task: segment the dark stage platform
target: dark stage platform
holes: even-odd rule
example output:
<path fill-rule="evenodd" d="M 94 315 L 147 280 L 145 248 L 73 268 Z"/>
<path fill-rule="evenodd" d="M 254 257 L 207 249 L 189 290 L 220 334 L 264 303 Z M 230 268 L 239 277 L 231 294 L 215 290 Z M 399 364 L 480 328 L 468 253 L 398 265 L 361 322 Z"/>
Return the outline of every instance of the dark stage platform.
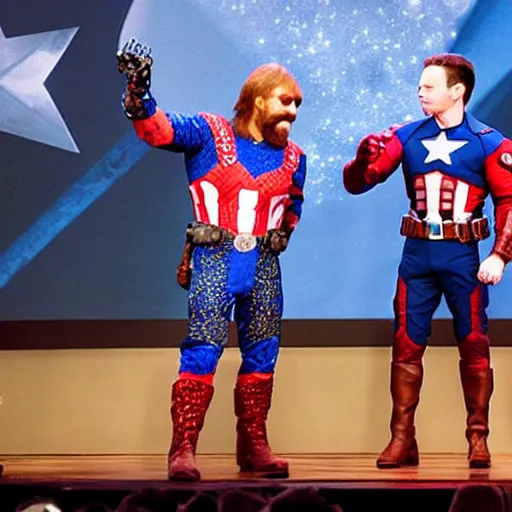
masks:
<path fill-rule="evenodd" d="M 290 478 L 285 480 L 261 480 L 238 474 L 233 455 L 219 455 L 198 455 L 198 463 L 204 479 L 199 483 L 176 483 L 166 481 L 166 459 L 165 455 L 75 456 L 3 456 L 4 473 L 0 481 L 0 511 L 15 510 L 20 503 L 29 501 L 35 497 L 53 500 L 63 510 L 76 510 L 90 503 L 101 503 L 113 510 L 118 508 L 123 499 L 138 492 L 145 491 L 140 499 L 145 500 L 149 510 L 177 510 L 179 505 L 189 504 L 188 510 L 221 510 L 218 499 L 235 491 L 244 491 L 247 499 L 255 499 L 267 504 L 289 489 L 312 489 L 328 503 L 340 505 L 344 512 L 379 510 L 448 511 L 456 489 L 470 485 L 497 486 L 503 494 L 508 511 L 508 496 L 512 488 L 512 455 L 494 455 L 492 468 L 488 470 L 468 470 L 465 454 L 429 454 L 422 457 L 419 468 L 379 470 L 375 467 L 376 454 L 330 454 L 284 455 L 290 462 Z"/>

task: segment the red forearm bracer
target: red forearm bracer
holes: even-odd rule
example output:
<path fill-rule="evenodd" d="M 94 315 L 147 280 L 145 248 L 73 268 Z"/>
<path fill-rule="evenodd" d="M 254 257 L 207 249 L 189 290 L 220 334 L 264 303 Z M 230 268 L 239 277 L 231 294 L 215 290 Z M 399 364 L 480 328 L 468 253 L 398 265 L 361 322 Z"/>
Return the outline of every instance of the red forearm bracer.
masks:
<path fill-rule="evenodd" d="M 401 161 L 403 149 L 401 142 L 394 133 L 387 141 L 384 148 L 375 161 L 370 162 L 358 156 L 354 159 L 345 165 L 343 172 L 343 184 L 348 192 L 354 194 L 359 194 L 364 192 L 375 185 L 383 182 L 397 169 Z"/>
<path fill-rule="evenodd" d="M 499 218 L 496 218 L 496 240 L 493 248 L 493 252 L 499 254 L 507 263 L 512 260 L 512 209 L 502 213 Z"/>
<path fill-rule="evenodd" d="M 133 121 L 134 128 L 139 138 L 154 147 L 164 146 L 172 143 L 174 138 L 174 131 L 171 123 L 167 116 L 161 109 L 157 108 L 155 114 L 146 119 Z"/>

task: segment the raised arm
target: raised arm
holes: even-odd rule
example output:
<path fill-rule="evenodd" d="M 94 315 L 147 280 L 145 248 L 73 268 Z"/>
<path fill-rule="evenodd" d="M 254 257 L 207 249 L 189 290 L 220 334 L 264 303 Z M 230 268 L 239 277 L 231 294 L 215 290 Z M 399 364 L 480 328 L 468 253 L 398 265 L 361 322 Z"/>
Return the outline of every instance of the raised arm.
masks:
<path fill-rule="evenodd" d="M 132 37 L 117 54 L 118 70 L 126 76 L 126 82 L 122 97 L 125 116 L 132 121 L 135 130 L 139 138 L 153 147 L 174 151 L 195 152 L 202 148 L 210 132 L 207 123 L 201 115 L 187 116 L 176 114 L 167 114 L 158 107 L 150 89 L 153 60 L 150 48 Z"/>
<path fill-rule="evenodd" d="M 376 185 L 385 181 L 399 166 L 402 158 L 402 145 L 394 129 L 381 133 L 368 135 L 360 141 L 355 158 L 346 164 L 343 170 L 343 184 L 347 191 L 352 194 L 361 194 L 370 190 Z"/>

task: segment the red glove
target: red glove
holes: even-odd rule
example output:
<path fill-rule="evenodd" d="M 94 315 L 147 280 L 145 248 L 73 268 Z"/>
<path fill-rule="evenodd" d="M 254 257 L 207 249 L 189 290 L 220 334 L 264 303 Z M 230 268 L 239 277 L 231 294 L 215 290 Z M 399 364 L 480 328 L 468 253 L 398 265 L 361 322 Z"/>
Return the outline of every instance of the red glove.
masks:
<path fill-rule="evenodd" d="M 358 146 L 355 158 L 345 165 L 343 172 L 343 182 L 345 187 L 349 193 L 356 194 L 362 193 L 377 184 L 385 181 L 390 174 L 396 170 L 400 163 L 402 154 L 402 147 L 400 141 L 393 133 L 400 127 L 396 125 L 381 133 L 368 135 L 361 140 Z"/>
<path fill-rule="evenodd" d="M 393 136 L 393 131 L 389 130 L 378 134 L 371 134 L 363 138 L 359 144 L 356 157 L 359 162 L 366 164 L 370 164 L 378 160 L 380 156 L 385 149 L 386 144 L 390 141 Z"/>

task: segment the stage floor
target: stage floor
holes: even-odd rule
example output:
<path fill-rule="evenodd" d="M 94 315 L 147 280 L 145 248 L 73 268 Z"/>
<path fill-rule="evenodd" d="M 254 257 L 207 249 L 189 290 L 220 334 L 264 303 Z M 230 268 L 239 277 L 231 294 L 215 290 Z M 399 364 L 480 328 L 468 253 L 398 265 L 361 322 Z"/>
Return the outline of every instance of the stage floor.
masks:
<path fill-rule="evenodd" d="M 327 454 L 283 455 L 290 463 L 290 478 L 285 480 L 264 480 L 251 478 L 250 474 L 239 474 L 235 462 L 234 455 L 198 455 L 197 460 L 203 479 L 199 485 L 204 488 L 265 486 L 265 481 L 270 485 L 300 485 L 309 484 L 317 486 L 351 489 L 422 488 L 455 488 L 462 484 L 475 483 L 497 484 L 509 488 L 512 484 L 512 455 L 494 455 L 491 470 L 469 470 L 465 454 L 427 454 L 422 456 L 419 468 L 405 468 L 390 470 L 378 470 L 375 465 L 376 454 Z M 174 486 L 178 485 L 166 481 L 166 456 L 162 455 L 74 456 L 0 456 L 0 460 L 4 466 L 4 474 L 0 481 L 0 485 L 32 484 L 79 488 L 128 489 L 132 488 Z M 182 488 L 197 484 L 178 484 Z"/>

